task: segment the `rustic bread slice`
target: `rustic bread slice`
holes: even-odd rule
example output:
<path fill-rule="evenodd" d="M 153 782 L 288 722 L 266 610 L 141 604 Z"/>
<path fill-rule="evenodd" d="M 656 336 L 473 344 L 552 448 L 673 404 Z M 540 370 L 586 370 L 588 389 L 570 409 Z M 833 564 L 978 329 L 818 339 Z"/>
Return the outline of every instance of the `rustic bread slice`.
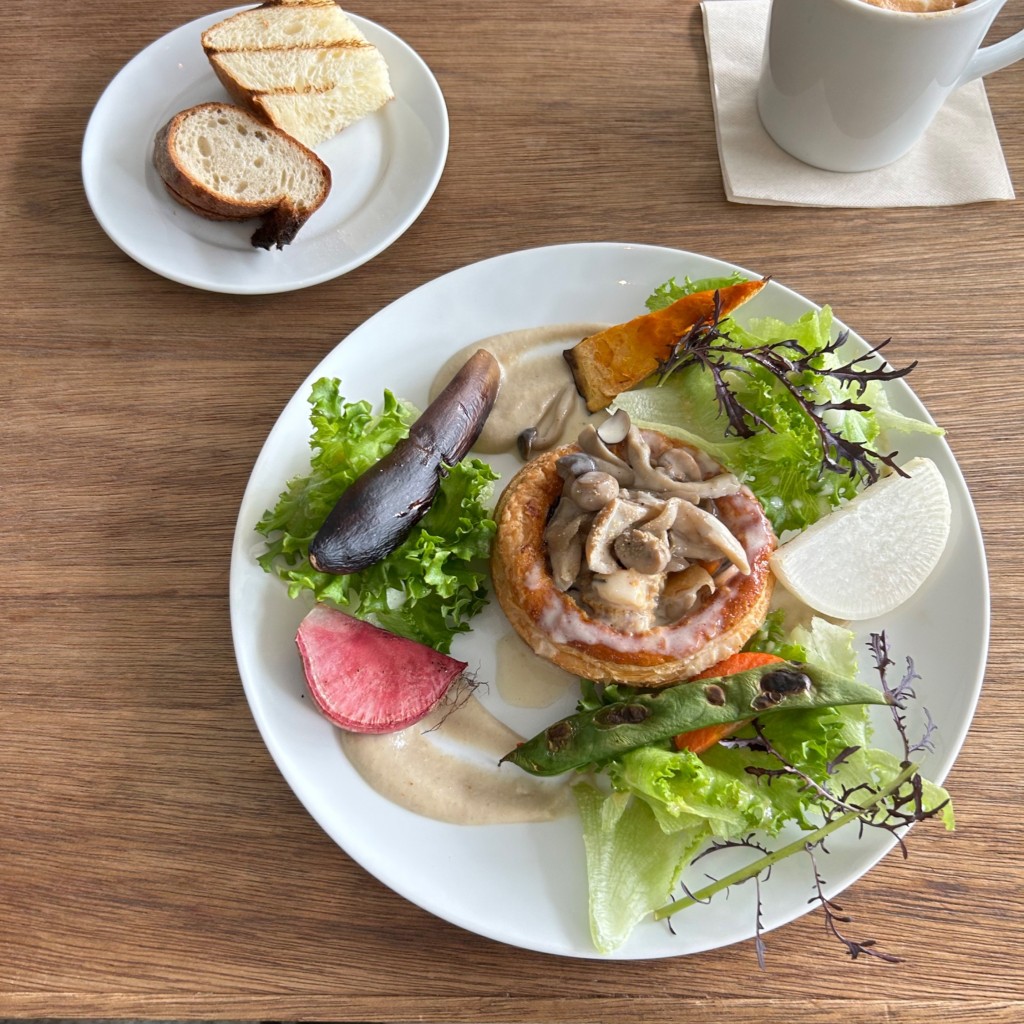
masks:
<path fill-rule="evenodd" d="M 387 65 L 381 54 L 332 0 L 271 0 L 260 7 L 243 11 L 210 28 L 201 39 L 213 70 L 234 100 L 310 147 L 319 144 L 394 98 Z"/>
<path fill-rule="evenodd" d="M 201 42 L 207 54 L 228 51 L 247 50 L 254 51 L 341 44 L 366 41 L 364 34 L 333 0 L 293 0 L 289 2 L 271 0 L 260 6 L 241 11 L 214 25 L 202 33 Z"/>
<path fill-rule="evenodd" d="M 208 59 L 220 78 L 241 90 L 247 96 L 279 92 L 283 81 L 291 82 L 295 93 L 319 93 L 332 89 L 352 78 L 354 70 L 363 65 L 369 65 L 375 56 L 379 61 L 379 52 L 367 42 L 348 41 L 328 46 L 285 48 L 270 50 L 237 50 L 211 54 Z"/>
<path fill-rule="evenodd" d="M 259 217 L 264 221 L 252 237 L 252 245 L 263 248 L 280 247 L 289 244 L 308 219 L 325 201 L 331 186 L 330 169 L 317 155 L 290 136 L 260 121 L 243 109 L 224 103 L 204 103 L 177 113 L 157 134 L 154 150 L 154 164 L 171 195 L 190 210 L 209 219 L 242 220 Z"/>
<path fill-rule="evenodd" d="M 379 50 L 365 43 L 296 51 L 269 51 L 220 53 L 209 57 L 213 68 L 231 96 L 271 123 L 311 147 L 319 144 L 382 106 L 393 97 L 387 67 Z"/>
<path fill-rule="evenodd" d="M 253 97 L 254 106 L 273 124 L 311 146 L 315 146 L 379 109 L 392 98 L 387 69 L 377 50 L 365 56 L 361 54 L 349 62 L 348 79 L 326 91 L 297 93 L 269 92 Z"/>

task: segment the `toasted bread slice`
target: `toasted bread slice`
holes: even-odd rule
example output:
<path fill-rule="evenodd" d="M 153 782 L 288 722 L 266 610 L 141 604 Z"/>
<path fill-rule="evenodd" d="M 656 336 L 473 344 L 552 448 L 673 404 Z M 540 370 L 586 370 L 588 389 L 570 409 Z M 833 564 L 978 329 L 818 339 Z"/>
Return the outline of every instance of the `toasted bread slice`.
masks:
<path fill-rule="evenodd" d="M 333 0 L 269 0 L 260 6 L 241 11 L 213 25 L 202 33 L 201 42 L 206 54 L 228 51 L 257 51 L 287 48 L 328 46 L 356 42 L 366 42 L 366 37 Z"/>
<path fill-rule="evenodd" d="M 564 354 L 573 374 L 578 390 L 585 400 L 589 411 L 595 412 L 607 407 L 617 395 L 630 389 L 652 374 L 671 354 L 674 346 L 701 320 L 714 316 L 716 290 L 691 293 L 661 310 L 640 316 L 585 338 Z M 726 316 L 761 290 L 767 280 L 746 281 L 717 290 L 720 299 L 722 317 Z"/>
<path fill-rule="evenodd" d="M 315 146 L 376 111 L 393 98 L 387 68 L 378 50 L 371 50 L 349 51 L 344 55 L 345 71 L 337 75 L 338 86 L 320 91 L 307 91 L 291 94 L 279 91 L 255 94 L 252 99 L 254 107 L 272 123 L 310 145 Z"/>
<path fill-rule="evenodd" d="M 386 104 L 393 96 L 387 65 L 381 53 L 332 0 L 271 0 L 261 6 L 241 12 L 213 26 L 202 35 L 202 44 L 213 69 L 234 100 L 308 146 L 315 146 Z"/>
<path fill-rule="evenodd" d="M 246 111 L 229 104 L 204 103 L 177 113 L 157 134 L 154 150 L 154 164 L 170 194 L 180 203 L 201 216 L 218 220 L 245 220 L 259 216 L 264 222 L 252 237 L 253 246 L 284 248 L 326 199 L 332 183 L 329 168 L 316 154 L 288 135 L 256 119 Z"/>

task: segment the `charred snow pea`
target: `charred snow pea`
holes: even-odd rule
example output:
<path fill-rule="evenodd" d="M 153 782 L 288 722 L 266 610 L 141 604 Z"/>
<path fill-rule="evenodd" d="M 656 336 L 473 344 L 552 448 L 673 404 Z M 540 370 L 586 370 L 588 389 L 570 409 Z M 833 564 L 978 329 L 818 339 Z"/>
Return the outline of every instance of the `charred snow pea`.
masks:
<path fill-rule="evenodd" d="M 628 699 L 564 718 L 506 755 L 501 761 L 511 761 L 533 775 L 549 776 L 600 763 L 642 746 L 654 744 L 684 732 L 724 723 L 739 722 L 785 710 L 815 709 L 854 704 L 887 704 L 885 694 L 876 688 L 814 666 L 793 662 L 776 662 L 727 676 L 688 682 L 654 692 L 638 692 Z"/>

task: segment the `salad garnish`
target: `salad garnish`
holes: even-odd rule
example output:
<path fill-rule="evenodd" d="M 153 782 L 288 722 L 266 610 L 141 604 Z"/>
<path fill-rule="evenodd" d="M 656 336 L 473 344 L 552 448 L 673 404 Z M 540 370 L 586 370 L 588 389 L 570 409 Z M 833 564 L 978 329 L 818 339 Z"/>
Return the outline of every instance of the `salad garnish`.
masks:
<path fill-rule="evenodd" d="M 941 815 L 948 829 L 953 827 L 954 819 L 948 795 L 922 777 L 919 762 L 911 759 L 913 754 L 931 750 L 935 725 L 926 709 L 923 735 L 914 743 L 910 742 L 907 718 L 909 702 L 917 696 L 912 685 L 919 678 L 910 657 L 898 684 L 890 687 L 886 671 L 895 664 L 889 656 L 886 633 L 872 633 L 868 645 L 903 748 L 903 756 L 898 760 L 880 750 L 870 751 L 870 756 L 896 773 L 887 779 L 880 771 L 869 781 L 859 781 L 848 772 L 848 767 L 864 750 L 857 745 L 846 747 L 825 764 L 825 781 L 818 781 L 773 746 L 757 720 L 753 724 L 754 736 L 732 743 L 766 753 L 778 763 L 776 768 L 748 765 L 745 771 L 767 781 L 796 777 L 817 802 L 824 822 L 819 827 L 782 847 L 770 851 L 750 835 L 713 843 L 694 858 L 693 862 L 726 849 L 747 848 L 762 854 L 756 860 L 656 910 L 653 916 L 659 921 L 698 903 L 704 903 L 729 887 L 752 879 L 758 882 L 767 878 L 773 866 L 788 857 L 805 851 L 811 859 L 815 894 L 812 899 L 824 909 L 828 933 L 842 943 L 853 960 L 862 954 L 892 963 L 902 962 L 900 957 L 877 950 L 875 939 L 852 940 L 841 933 L 837 925 L 852 920 L 843 914 L 841 906 L 824 895 L 824 883 L 814 851 L 827 852 L 824 841 L 839 828 L 858 822 L 862 829 L 881 829 L 893 835 L 906 859 L 908 853 L 903 833 L 912 824 Z M 759 964 L 764 968 L 765 945 L 760 931 L 762 918 L 761 891 L 758 884 L 755 941 Z"/>
<path fill-rule="evenodd" d="M 871 411 L 871 405 L 823 387 L 825 377 L 862 397 L 870 382 L 889 381 L 905 377 L 917 365 L 916 361 L 900 369 L 892 369 L 874 359 L 891 339 L 841 364 L 833 359 L 849 338 L 846 330 L 817 350 L 809 353 L 796 338 L 769 340 L 752 345 L 732 341 L 717 290 L 712 314 L 697 321 L 659 366 L 659 384 L 687 366 L 697 365 L 711 375 L 718 407 L 728 420 L 725 434 L 745 438 L 753 437 L 758 430 L 777 431 L 774 425 L 756 412 L 757 406 L 748 409 L 732 382 L 739 375 L 758 377 L 758 369 L 778 381 L 810 418 L 820 437 L 822 469 L 873 482 L 879 478 L 879 462 L 902 474 L 894 455 L 878 453 L 856 438 L 849 438 L 829 424 L 829 414 L 852 412 L 865 413 Z"/>
<path fill-rule="evenodd" d="M 901 756 L 871 745 L 872 728 L 866 705 L 787 711 L 754 719 L 747 727 L 698 755 L 666 744 L 651 744 L 604 762 L 600 775 L 582 779 L 573 786 L 583 821 L 590 894 L 591 933 L 597 950 L 608 953 L 622 945 L 642 918 L 664 919 L 746 880 L 758 886 L 757 923 L 761 919 L 760 886 L 776 862 L 810 849 L 827 853 L 823 840 L 845 825 L 883 829 L 894 835 L 904 851 L 902 831 L 913 822 L 940 815 L 949 830 L 955 823 L 947 793 L 922 777 L 917 752 L 928 749 L 934 727 L 928 715 L 920 743 L 909 742 L 908 713 L 916 675 L 911 661 L 900 683 L 890 688 L 883 673 L 890 666 L 884 634 L 871 640 L 886 700 L 902 742 Z M 789 638 L 804 651 L 808 663 L 848 675 L 858 672 L 852 632 L 822 619 L 814 619 L 809 627 L 796 627 Z M 705 856 L 745 847 L 759 854 L 756 860 L 698 889 L 666 903 L 666 894 L 680 885 L 685 869 Z M 585 686 L 581 707 L 628 698 L 630 687 L 594 688 Z M 773 851 L 765 844 L 789 824 L 804 834 Z"/>
<path fill-rule="evenodd" d="M 448 468 L 432 506 L 404 541 L 384 559 L 356 573 L 338 576 L 315 570 L 309 560 L 309 545 L 343 492 L 370 467 L 378 463 L 407 434 L 418 413 L 414 407 L 385 390 L 382 410 L 376 414 L 368 401 L 347 402 L 341 394 L 339 379 L 324 377 L 313 383 L 310 397 L 312 433 L 310 473 L 291 480 L 273 508 L 266 511 L 255 528 L 267 540 L 258 561 L 262 568 L 285 580 L 292 598 L 305 591 L 398 634 L 448 653 L 454 636 L 469 629 L 469 620 L 486 605 L 488 585 L 486 562 L 495 528 L 487 505 L 496 475 L 485 462 L 469 457 Z"/>
<path fill-rule="evenodd" d="M 760 500 L 777 534 L 803 529 L 856 494 L 864 483 L 892 457 L 876 455 L 881 432 L 942 435 L 941 429 L 928 422 L 899 413 L 890 406 L 883 385 L 893 374 L 904 376 L 913 366 L 891 371 L 877 356 L 881 346 L 868 353 L 847 357 L 848 335 L 832 339 L 833 312 L 826 306 L 787 323 L 770 317 L 754 318 L 742 326 L 727 318 L 704 325 L 713 329 L 710 340 L 696 339 L 697 351 L 687 354 L 684 338 L 677 347 L 678 359 L 645 385 L 617 396 L 612 408 L 623 408 L 638 426 L 661 431 L 701 448 L 743 479 Z M 686 280 L 681 284 L 673 280 L 658 288 L 648 301 L 655 309 L 693 291 L 719 289 L 735 282 L 733 278 Z"/>

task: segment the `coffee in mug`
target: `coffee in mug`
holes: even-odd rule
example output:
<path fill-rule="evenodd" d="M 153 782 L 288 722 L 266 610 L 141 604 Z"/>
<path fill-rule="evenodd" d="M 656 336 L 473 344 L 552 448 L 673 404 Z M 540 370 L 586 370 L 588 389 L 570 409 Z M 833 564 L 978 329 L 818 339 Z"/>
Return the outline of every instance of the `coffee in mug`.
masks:
<path fill-rule="evenodd" d="M 1024 57 L 1024 30 L 994 45 L 982 47 L 983 38 L 1006 0 L 772 0 L 757 100 L 759 114 L 767 132 L 783 150 L 809 164 L 832 171 L 862 171 L 881 167 L 899 158 L 913 146 L 953 90 Z"/>

